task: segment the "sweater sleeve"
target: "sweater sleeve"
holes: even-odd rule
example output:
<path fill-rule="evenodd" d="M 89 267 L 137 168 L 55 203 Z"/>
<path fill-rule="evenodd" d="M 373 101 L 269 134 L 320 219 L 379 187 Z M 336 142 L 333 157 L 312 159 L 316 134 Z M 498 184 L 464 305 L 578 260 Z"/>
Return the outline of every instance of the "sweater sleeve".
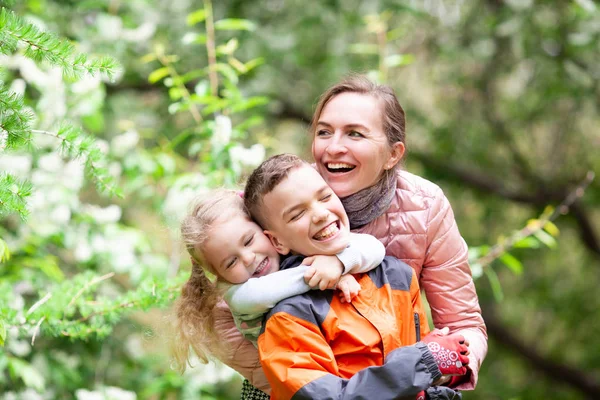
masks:
<path fill-rule="evenodd" d="M 366 234 L 350 233 L 350 238 L 349 245 L 341 252 L 336 255 L 344 266 L 344 270 L 343 274 L 365 273 L 375 268 L 382 262 L 385 255 L 385 248 L 383 244 L 372 235 Z"/>
<path fill-rule="evenodd" d="M 252 385 L 268 394 L 270 393 L 271 389 L 261 366 L 257 349 L 252 342 L 244 338 L 235 325 L 233 317 L 226 303 L 222 300 L 213 310 L 214 326 L 215 330 L 226 344 L 226 346 L 230 351 L 219 360 L 236 371 L 249 380 Z"/>
<path fill-rule="evenodd" d="M 473 389 L 477 382 L 478 373 L 481 363 L 487 352 L 487 335 L 468 261 L 467 246 L 458 229 L 451 206 L 442 191 L 438 188 L 429 212 L 427 224 L 427 248 L 420 277 L 420 283 L 425 292 L 431 309 L 434 325 L 439 328 L 448 327 L 451 333 L 459 333 L 464 335 L 470 343 L 469 367 L 470 371 L 469 380 L 459 384 L 458 389 Z"/>
<path fill-rule="evenodd" d="M 263 314 L 267 312 L 283 299 L 308 292 L 311 288 L 304 282 L 304 274 L 308 267 L 303 265 L 296 267 L 278 271 L 265 276 L 250 279 L 245 283 L 231 286 L 225 294 L 224 298 L 234 314 Z"/>
<path fill-rule="evenodd" d="M 442 375 L 431 353 L 423 343 L 398 348 L 390 352 L 382 366 L 372 366 L 359 371 L 348 380 L 338 376 L 338 369 L 333 352 L 316 324 L 296 318 L 282 311 L 271 316 L 267 322 L 264 333 L 259 337 L 259 346 L 261 361 L 266 375 L 272 386 L 272 398 L 283 400 L 294 399 L 362 399 L 373 398 L 373 393 L 379 400 L 394 399 L 414 399 L 417 393 L 427 388 Z"/>

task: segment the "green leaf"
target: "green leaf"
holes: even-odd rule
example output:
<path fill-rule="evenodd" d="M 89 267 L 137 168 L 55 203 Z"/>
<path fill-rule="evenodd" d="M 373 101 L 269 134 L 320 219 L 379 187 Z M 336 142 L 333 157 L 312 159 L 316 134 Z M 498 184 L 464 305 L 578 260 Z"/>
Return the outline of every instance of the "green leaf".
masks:
<path fill-rule="evenodd" d="M 169 70 L 167 67 L 163 67 L 156 70 L 155 70 L 149 75 L 148 80 L 150 83 L 155 83 L 168 76 L 169 76 Z"/>
<path fill-rule="evenodd" d="M 406 65 L 410 64 L 414 62 L 414 56 L 411 54 L 394 54 L 396 55 L 391 55 L 386 57 L 384 61 L 385 65 L 388 67 L 394 67 Z"/>
<path fill-rule="evenodd" d="M 186 23 L 191 26 L 203 21 L 206 19 L 206 12 L 204 9 L 200 9 L 188 15 L 186 19 Z"/>
<path fill-rule="evenodd" d="M 539 240 L 543 243 L 550 248 L 555 248 L 557 244 L 555 239 L 549 234 L 543 230 L 539 230 L 532 234 Z"/>
<path fill-rule="evenodd" d="M 502 288 L 500 282 L 496 273 L 492 268 L 486 268 L 485 273 L 490 283 L 494 297 L 497 302 L 501 302 L 504 297 Z"/>
<path fill-rule="evenodd" d="M 349 46 L 349 51 L 350 53 L 359 54 L 365 54 L 374 55 L 378 54 L 379 50 L 378 46 L 373 44 L 365 44 L 357 43 L 359 44 L 354 44 Z"/>
<path fill-rule="evenodd" d="M 148 53 L 140 58 L 140 62 L 144 64 L 152 62 L 156 60 L 157 58 L 156 54 L 154 53 Z"/>
<path fill-rule="evenodd" d="M 44 390 L 45 386 L 45 380 L 43 376 L 34 368 L 28 363 L 19 359 L 13 357 L 9 357 L 8 361 L 8 368 L 12 377 L 15 378 L 20 378 L 26 386 L 34 389 L 41 393 Z"/>
<path fill-rule="evenodd" d="M 520 275 L 523 271 L 523 266 L 521 262 L 519 260 L 509 253 L 504 253 L 503 255 L 499 257 L 499 260 L 503 263 L 516 274 Z"/>
<path fill-rule="evenodd" d="M 231 55 L 237 50 L 239 46 L 239 41 L 235 38 L 230 39 L 225 45 L 221 45 L 216 48 L 217 53 L 223 55 Z"/>
<path fill-rule="evenodd" d="M 1 238 L 0 241 L 0 262 L 8 261 L 9 260 L 11 255 L 10 252 L 10 251 L 6 243 Z"/>
<path fill-rule="evenodd" d="M 6 327 L 5 323 L 3 319 L 0 319 L 0 346 L 4 346 L 5 341 L 6 337 Z"/>
<path fill-rule="evenodd" d="M 515 248 L 531 248 L 536 249 L 540 247 L 540 242 L 534 238 L 530 236 L 528 236 L 523 238 L 516 242 L 513 246 Z"/>
<path fill-rule="evenodd" d="M 253 31 L 256 29 L 256 25 L 251 21 L 244 19 L 236 19 L 231 18 L 219 20 L 215 22 L 215 29 L 220 30 L 240 30 Z"/>
<path fill-rule="evenodd" d="M 228 79 L 231 83 L 237 84 L 238 80 L 238 76 L 236 72 L 230 65 L 222 63 L 218 63 L 214 65 L 215 69 L 222 74 L 224 78 Z"/>
<path fill-rule="evenodd" d="M 265 62 L 264 58 L 260 57 L 253 59 L 245 63 L 246 72 L 248 72 L 256 67 L 261 65 Z"/>
<path fill-rule="evenodd" d="M 558 236 L 560 232 L 558 228 L 553 222 L 549 221 L 544 225 L 544 230 L 554 237 L 556 237 Z"/>

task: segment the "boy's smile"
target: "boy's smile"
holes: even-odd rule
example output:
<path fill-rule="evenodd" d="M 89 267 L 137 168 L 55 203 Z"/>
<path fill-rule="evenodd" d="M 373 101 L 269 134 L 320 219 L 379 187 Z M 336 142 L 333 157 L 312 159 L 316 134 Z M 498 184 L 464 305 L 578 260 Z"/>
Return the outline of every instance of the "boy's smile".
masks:
<path fill-rule="evenodd" d="M 268 226 L 266 233 L 281 254 L 286 254 L 290 251 L 307 256 L 318 255 L 335 255 L 348 246 L 349 234 L 349 225 L 347 215 L 339 199 L 315 169 L 307 165 L 294 169 L 269 193 L 264 196 L 263 201 L 264 213 Z"/>

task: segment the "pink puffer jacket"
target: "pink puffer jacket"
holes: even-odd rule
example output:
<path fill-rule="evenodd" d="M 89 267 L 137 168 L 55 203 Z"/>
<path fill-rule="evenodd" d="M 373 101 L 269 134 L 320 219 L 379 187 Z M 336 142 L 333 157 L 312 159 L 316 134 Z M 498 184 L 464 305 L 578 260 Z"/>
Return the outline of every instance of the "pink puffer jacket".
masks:
<path fill-rule="evenodd" d="M 424 290 L 431 309 L 434 325 L 438 328 L 448 327 L 451 333 L 461 333 L 470 343 L 469 367 L 471 371 L 470 381 L 461 384 L 456 388 L 464 390 L 475 389 L 480 366 L 487 352 L 487 335 L 472 277 L 468 261 L 467 245 L 459 233 L 451 206 L 440 188 L 432 182 L 405 171 L 399 171 L 398 176 L 396 194 L 387 212 L 356 232 L 370 234 L 378 238 L 386 248 L 386 254 L 400 259 L 408 264 L 416 271 L 421 289 Z"/>
<path fill-rule="evenodd" d="M 450 204 L 438 185 L 404 171 L 399 171 L 396 195 L 386 213 L 357 231 L 374 235 L 385 245 L 387 254 L 399 258 L 414 268 L 431 307 L 434 324 L 437 328 L 449 327 L 452 333 L 458 332 L 464 335 L 470 343 L 470 359 L 471 379 L 457 387 L 464 390 L 473 389 L 476 385 L 479 368 L 487 350 L 487 336 L 467 259 L 467 247 L 458 230 Z M 232 351 L 230 357 L 221 361 L 239 372 L 255 386 L 269 394 L 270 388 L 260 366 L 257 349 L 237 331 L 227 305 L 223 301 L 215 310 L 216 328 L 224 340 L 230 344 Z"/>

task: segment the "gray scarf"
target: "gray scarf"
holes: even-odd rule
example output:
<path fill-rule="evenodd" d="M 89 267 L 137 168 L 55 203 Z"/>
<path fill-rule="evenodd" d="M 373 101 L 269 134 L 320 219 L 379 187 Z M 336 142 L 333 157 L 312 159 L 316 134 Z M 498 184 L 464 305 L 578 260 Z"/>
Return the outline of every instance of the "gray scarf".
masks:
<path fill-rule="evenodd" d="M 351 229 L 357 229 L 369 223 L 384 213 L 389 207 L 395 194 L 397 179 L 397 172 L 395 167 L 393 169 L 385 171 L 381 179 L 372 186 L 361 190 L 358 192 L 341 199 L 343 205 L 348 215 Z"/>

